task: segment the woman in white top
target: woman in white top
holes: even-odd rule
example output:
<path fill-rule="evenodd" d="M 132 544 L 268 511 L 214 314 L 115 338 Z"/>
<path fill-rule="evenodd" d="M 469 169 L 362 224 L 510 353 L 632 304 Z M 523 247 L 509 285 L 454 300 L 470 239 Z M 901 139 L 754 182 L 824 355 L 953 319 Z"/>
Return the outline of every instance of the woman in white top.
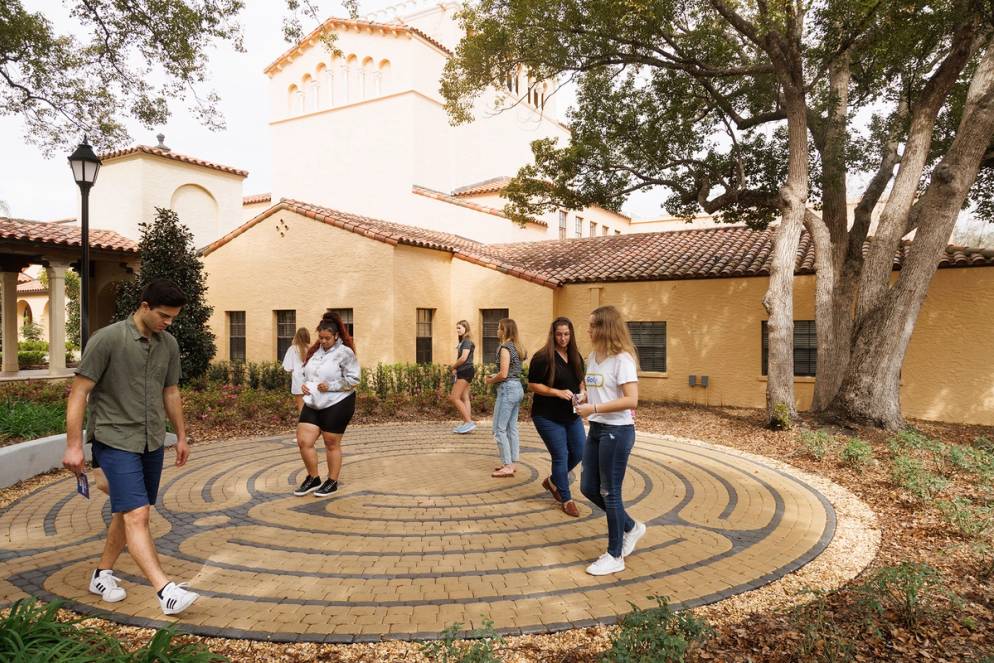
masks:
<path fill-rule="evenodd" d="M 577 405 L 576 412 L 589 420 L 589 429 L 582 462 L 581 491 L 588 499 L 605 512 L 608 525 L 608 551 L 586 569 L 590 575 L 605 575 L 625 570 L 624 557 L 631 553 L 646 529 L 645 524 L 635 521 L 626 513 L 622 498 L 622 487 L 628 461 L 635 439 L 633 410 L 638 404 L 637 373 L 637 356 L 625 322 L 614 306 L 602 306 L 592 312 L 589 321 L 589 335 L 593 350 L 587 358 L 585 380 L 587 402 Z"/>
<path fill-rule="evenodd" d="M 303 366 L 311 342 L 309 332 L 306 327 L 302 327 L 297 330 L 290 346 L 287 350 L 283 359 L 282 365 L 285 371 L 291 373 L 291 393 L 294 397 L 296 408 L 299 415 L 304 405 L 302 388 L 303 380 Z"/>
<path fill-rule="evenodd" d="M 342 463 L 341 439 L 355 411 L 356 399 L 354 389 L 360 380 L 361 370 L 355 354 L 354 344 L 343 321 L 336 313 L 328 311 L 318 326 L 318 342 L 310 350 L 304 362 L 302 391 L 304 396 L 304 406 L 300 414 L 297 430 L 298 447 L 308 474 L 294 494 L 300 496 L 313 492 L 316 497 L 327 497 L 337 490 Z M 322 484 L 320 479 L 315 444 L 319 435 L 324 439 L 328 469 L 328 479 Z"/>

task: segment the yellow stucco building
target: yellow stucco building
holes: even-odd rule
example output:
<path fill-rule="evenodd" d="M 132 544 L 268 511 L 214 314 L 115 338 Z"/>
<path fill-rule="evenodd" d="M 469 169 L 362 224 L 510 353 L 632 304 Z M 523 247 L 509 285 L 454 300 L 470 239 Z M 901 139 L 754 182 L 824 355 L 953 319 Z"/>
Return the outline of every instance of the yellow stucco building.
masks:
<path fill-rule="evenodd" d="M 530 352 L 542 345 L 552 318 L 564 314 L 576 322 L 581 350 L 586 351 L 586 317 L 595 306 L 616 305 L 633 325 L 641 360 L 640 393 L 644 399 L 762 407 L 765 395 L 762 298 L 767 287 L 767 263 L 773 231 L 724 228 L 504 244 L 485 244 L 442 232 L 360 217 L 295 201 L 282 201 L 205 248 L 204 255 L 220 360 L 276 361 L 297 326 L 314 327 L 327 307 L 340 310 L 352 324 L 360 360 L 365 367 L 381 362 L 451 361 L 455 346 L 454 325 L 460 318 L 470 321 L 479 348 L 478 361 L 489 360 L 497 318 L 514 317 Z M 976 303 L 994 301 L 994 252 L 950 247 L 935 276 L 906 355 L 901 401 L 907 417 L 994 425 L 994 336 L 990 332 L 994 310 Z M 799 407 L 808 407 L 813 390 L 815 354 L 813 248 L 804 236 L 798 261 L 795 301 L 796 392 Z"/>

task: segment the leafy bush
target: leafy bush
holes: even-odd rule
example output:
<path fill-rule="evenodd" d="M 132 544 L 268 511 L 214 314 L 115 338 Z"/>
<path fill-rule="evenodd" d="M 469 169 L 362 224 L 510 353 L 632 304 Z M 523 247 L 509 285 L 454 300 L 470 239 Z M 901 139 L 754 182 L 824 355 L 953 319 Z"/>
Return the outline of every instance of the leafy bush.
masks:
<path fill-rule="evenodd" d="M 938 571 L 928 564 L 904 562 L 897 566 L 883 567 L 871 576 L 858 590 L 864 607 L 879 615 L 891 610 L 900 622 L 914 631 L 924 619 L 936 611 L 938 598 L 943 597 L 956 600 L 956 595 L 946 588 Z"/>
<path fill-rule="evenodd" d="M 612 640 L 612 646 L 603 659 L 603 663 L 663 663 L 684 661 L 688 651 L 708 638 L 713 631 L 706 621 L 697 618 L 690 612 L 674 613 L 668 604 L 667 598 L 662 596 L 649 596 L 658 603 L 656 607 L 643 610 L 633 605 L 633 611 L 623 618 Z"/>
<path fill-rule="evenodd" d="M 216 353 L 215 337 L 208 324 L 213 308 L 208 304 L 206 280 L 202 262 L 194 244 L 193 234 L 180 220 L 174 211 L 157 207 L 154 222 L 140 224 L 139 250 L 141 257 L 140 272 L 135 279 L 124 283 L 118 288 L 115 319 L 121 320 L 134 313 L 141 303 L 140 293 L 149 282 L 163 277 L 172 281 L 186 294 L 187 304 L 168 330 L 178 341 L 181 360 L 181 379 L 184 383 L 203 375 Z"/>
<path fill-rule="evenodd" d="M 817 431 L 805 431 L 800 434 L 798 438 L 803 448 L 804 453 L 815 460 L 822 460 L 828 452 L 834 441 L 832 436 L 826 432 L 821 430 Z"/>
<path fill-rule="evenodd" d="M 0 400 L 0 444 L 13 440 L 20 439 L 28 440 L 57 434 L 65 432 L 65 423 L 66 409 L 64 403 L 42 403 L 22 401 L 12 401 Z"/>
<path fill-rule="evenodd" d="M 972 443 L 973 448 L 982 451 L 992 454 L 994 454 L 994 440 L 991 439 L 984 436 L 978 436 Z"/>
<path fill-rule="evenodd" d="M 441 639 L 427 643 L 421 647 L 421 653 L 431 661 L 438 661 L 442 663 L 499 663 L 499 659 L 493 648 L 503 646 L 504 640 L 495 632 L 493 622 L 489 619 L 484 621 L 484 627 L 469 634 L 469 638 L 476 638 L 476 641 L 461 643 L 457 642 L 460 633 L 463 629 L 463 625 L 459 623 L 454 624 L 444 630 Z"/>
<path fill-rule="evenodd" d="M 49 345 L 47 341 L 27 339 L 18 343 L 18 351 L 39 351 L 44 353 L 48 353 Z"/>
<path fill-rule="evenodd" d="M 969 498 L 957 497 L 951 500 L 936 500 L 936 506 L 949 524 L 953 526 L 965 536 L 969 538 L 982 537 L 994 529 L 994 507 L 983 505 L 975 505 Z"/>
<path fill-rule="evenodd" d="M 924 464 L 919 460 L 906 455 L 899 455 L 894 459 L 891 471 L 891 478 L 894 484 L 902 488 L 921 502 L 927 502 L 949 485 L 949 481 L 925 469 Z"/>
<path fill-rule="evenodd" d="M 842 661 L 851 661 L 855 652 L 854 644 L 847 636 L 843 629 L 830 613 L 827 601 L 827 594 L 824 590 L 808 589 L 801 593 L 813 594 L 814 600 L 794 610 L 793 621 L 800 625 L 802 637 L 795 652 L 797 659 L 831 662 Z"/>
<path fill-rule="evenodd" d="M 56 601 L 43 606 L 33 598 L 17 600 L 7 616 L 0 619 L 0 661 L 29 661 L 95 663 L 150 663 L 157 662 L 184 663 L 220 663 L 229 659 L 212 653 L 201 645 L 174 643 L 176 632 L 171 629 L 160 630 L 145 647 L 130 653 L 113 637 L 96 628 L 80 625 L 85 618 L 60 622 L 57 614 L 62 602 Z"/>
<path fill-rule="evenodd" d="M 940 441 L 932 439 L 920 432 L 910 428 L 902 431 L 891 437 L 888 443 L 892 453 L 898 454 L 910 449 L 928 451 L 935 453 L 943 450 L 944 446 Z"/>
<path fill-rule="evenodd" d="M 770 428 L 774 430 L 790 430 L 793 426 L 790 408 L 784 403 L 777 403 L 773 406 L 769 422 Z"/>
<path fill-rule="evenodd" d="M 860 472 L 873 461 L 873 450 L 870 445 L 857 437 L 853 437 L 847 442 L 840 455 L 843 462 L 853 469 Z"/>
<path fill-rule="evenodd" d="M 43 351 L 18 351 L 18 364 L 19 368 L 24 368 L 32 366 L 45 365 L 47 352 Z"/>

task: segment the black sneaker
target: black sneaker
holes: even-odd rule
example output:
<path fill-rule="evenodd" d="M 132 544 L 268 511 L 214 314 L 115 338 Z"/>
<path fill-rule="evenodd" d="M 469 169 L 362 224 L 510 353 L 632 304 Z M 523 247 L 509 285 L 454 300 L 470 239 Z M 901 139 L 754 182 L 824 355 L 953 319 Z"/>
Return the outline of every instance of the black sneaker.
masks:
<path fill-rule="evenodd" d="M 338 485 L 337 480 L 329 479 L 324 482 L 319 489 L 314 492 L 314 497 L 326 497 L 337 491 Z"/>
<path fill-rule="evenodd" d="M 294 495 L 299 496 L 305 495 L 317 489 L 321 484 L 320 476 L 307 476 L 299 487 L 294 491 Z"/>

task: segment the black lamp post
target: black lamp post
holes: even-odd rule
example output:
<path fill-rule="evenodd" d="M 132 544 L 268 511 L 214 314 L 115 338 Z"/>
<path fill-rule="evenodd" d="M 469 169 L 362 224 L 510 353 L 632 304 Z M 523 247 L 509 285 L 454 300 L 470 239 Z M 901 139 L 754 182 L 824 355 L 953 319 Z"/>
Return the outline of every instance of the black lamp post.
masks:
<path fill-rule="evenodd" d="M 81 325 L 80 336 L 81 348 L 85 348 L 89 334 L 89 323 L 88 319 L 89 305 L 89 280 L 90 276 L 89 243 L 88 233 L 89 227 L 89 193 L 97 178 L 101 163 L 84 136 L 84 140 L 68 158 L 75 180 L 80 189 L 82 205 L 81 216 L 81 247 L 82 251 L 81 260 Z"/>

